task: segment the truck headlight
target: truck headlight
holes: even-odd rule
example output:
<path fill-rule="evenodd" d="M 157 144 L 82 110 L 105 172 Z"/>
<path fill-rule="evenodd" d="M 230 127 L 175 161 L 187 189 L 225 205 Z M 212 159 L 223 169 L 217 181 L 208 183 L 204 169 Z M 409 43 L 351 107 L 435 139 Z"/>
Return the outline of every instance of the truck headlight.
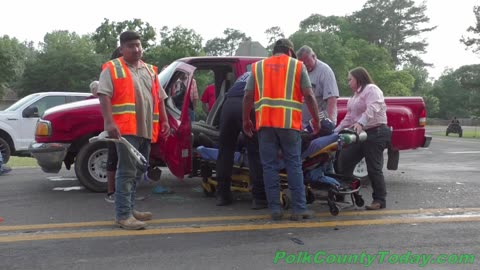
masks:
<path fill-rule="evenodd" d="M 51 126 L 49 121 L 41 120 L 40 119 L 37 123 L 35 132 L 35 136 L 50 136 L 51 134 Z"/>

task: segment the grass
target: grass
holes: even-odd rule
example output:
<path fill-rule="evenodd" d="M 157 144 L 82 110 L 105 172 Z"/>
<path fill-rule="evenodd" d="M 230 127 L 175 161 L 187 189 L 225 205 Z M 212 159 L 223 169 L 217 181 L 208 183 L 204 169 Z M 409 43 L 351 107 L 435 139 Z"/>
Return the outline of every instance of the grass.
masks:
<path fill-rule="evenodd" d="M 480 129 L 477 129 L 473 130 L 463 130 L 463 134 L 462 137 L 465 138 L 469 138 L 480 139 Z M 441 131 L 437 132 L 433 132 L 432 135 L 443 136 L 445 136 L 445 131 Z M 454 133 L 450 133 L 449 136 L 450 137 L 458 137 L 458 134 Z"/>
<path fill-rule="evenodd" d="M 11 156 L 7 164 L 7 166 L 8 166 L 12 168 L 18 168 L 35 167 L 39 167 L 35 158 L 29 157 L 21 157 Z"/>

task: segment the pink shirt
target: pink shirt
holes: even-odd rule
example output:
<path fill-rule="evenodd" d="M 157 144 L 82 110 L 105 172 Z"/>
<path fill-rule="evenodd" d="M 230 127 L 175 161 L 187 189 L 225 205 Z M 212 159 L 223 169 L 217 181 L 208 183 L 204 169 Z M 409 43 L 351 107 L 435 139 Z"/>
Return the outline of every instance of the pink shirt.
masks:
<path fill-rule="evenodd" d="M 337 132 L 342 129 L 350 127 L 357 122 L 363 125 L 363 129 L 366 130 L 383 124 L 387 124 L 386 108 L 383 93 L 379 87 L 373 84 L 368 84 L 360 93 L 358 89 L 352 98 L 350 98 L 347 104 L 347 113 L 345 117 L 336 128 L 335 131 Z"/>

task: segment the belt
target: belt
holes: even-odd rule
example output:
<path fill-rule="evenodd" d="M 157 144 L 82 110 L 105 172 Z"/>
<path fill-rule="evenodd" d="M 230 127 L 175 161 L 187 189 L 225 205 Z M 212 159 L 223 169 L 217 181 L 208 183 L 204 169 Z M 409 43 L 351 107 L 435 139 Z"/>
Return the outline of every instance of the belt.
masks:
<path fill-rule="evenodd" d="M 380 125 L 369 128 L 364 131 L 369 132 L 377 130 L 378 128 L 387 127 L 387 125 L 385 124 L 380 124 Z"/>

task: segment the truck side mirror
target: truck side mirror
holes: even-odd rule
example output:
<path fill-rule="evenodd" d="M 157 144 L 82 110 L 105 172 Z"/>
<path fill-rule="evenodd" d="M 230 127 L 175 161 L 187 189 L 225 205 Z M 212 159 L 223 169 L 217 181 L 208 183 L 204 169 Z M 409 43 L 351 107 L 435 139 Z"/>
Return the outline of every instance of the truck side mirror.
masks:
<path fill-rule="evenodd" d="M 22 114 L 23 117 L 28 118 L 39 117 L 38 111 L 38 107 L 36 106 L 30 106 L 25 109 Z"/>

